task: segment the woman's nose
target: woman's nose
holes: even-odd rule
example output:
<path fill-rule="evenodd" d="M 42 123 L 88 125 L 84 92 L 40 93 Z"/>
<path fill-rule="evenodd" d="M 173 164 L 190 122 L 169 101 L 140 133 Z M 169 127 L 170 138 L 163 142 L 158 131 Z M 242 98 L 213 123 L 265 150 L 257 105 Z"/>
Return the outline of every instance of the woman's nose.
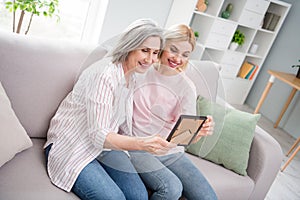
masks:
<path fill-rule="evenodd" d="M 149 53 L 147 57 L 145 59 L 146 62 L 149 63 L 153 63 L 155 59 L 154 60 L 155 56 L 151 53 Z"/>
<path fill-rule="evenodd" d="M 181 55 L 177 54 L 174 55 L 174 59 L 178 64 L 182 59 Z"/>

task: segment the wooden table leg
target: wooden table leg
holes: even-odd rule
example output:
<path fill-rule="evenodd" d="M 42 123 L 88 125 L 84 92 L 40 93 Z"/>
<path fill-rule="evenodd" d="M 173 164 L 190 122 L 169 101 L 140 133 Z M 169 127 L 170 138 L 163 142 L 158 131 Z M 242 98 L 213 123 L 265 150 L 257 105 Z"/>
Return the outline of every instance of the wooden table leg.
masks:
<path fill-rule="evenodd" d="M 260 99 L 255 109 L 254 114 L 258 113 L 258 112 L 264 101 L 272 86 L 274 82 L 275 78 L 276 77 L 272 76 L 269 79 L 269 80 Z"/>
<path fill-rule="evenodd" d="M 292 160 L 300 149 L 300 146 L 298 146 L 298 147 L 295 151 L 287 161 L 281 169 L 282 173 L 288 165 Z M 291 153 L 291 152 L 297 145 L 300 141 L 300 136 L 290 149 L 287 154 L 288 157 L 289 153 Z"/>
<path fill-rule="evenodd" d="M 288 107 L 294 96 L 297 91 L 297 89 L 295 88 L 293 88 L 283 108 L 275 124 L 274 123 L 274 128 L 278 128 L 277 127 L 281 119 Z"/>
<path fill-rule="evenodd" d="M 300 141 L 300 136 L 294 143 L 290 149 L 287 153 L 286 156 L 288 156 L 299 143 Z"/>

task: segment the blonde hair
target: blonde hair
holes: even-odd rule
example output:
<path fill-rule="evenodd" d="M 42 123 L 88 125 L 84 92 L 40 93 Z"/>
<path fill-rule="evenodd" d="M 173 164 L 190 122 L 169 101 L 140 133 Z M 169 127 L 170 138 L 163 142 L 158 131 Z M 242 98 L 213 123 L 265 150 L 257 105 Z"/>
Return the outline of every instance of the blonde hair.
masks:
<path fill-rule="evenodd" d="M 192 50 L 194 50 L 196 43 L 194 32 L 190 27 L 184 24 L 178 24 L 174 25 L 165 30 L 163 37 L 164 36 L 165 43 L 167 43 L 171 41 L 187 41 L 191 44 L 192 48 Z"/>

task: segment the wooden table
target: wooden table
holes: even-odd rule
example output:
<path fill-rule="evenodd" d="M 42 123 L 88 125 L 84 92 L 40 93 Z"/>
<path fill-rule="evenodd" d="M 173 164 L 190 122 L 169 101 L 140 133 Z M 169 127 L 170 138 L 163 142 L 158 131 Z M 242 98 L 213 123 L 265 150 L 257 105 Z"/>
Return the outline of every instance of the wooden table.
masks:
<path fill-rule="evenodd" d="M 276 78 L 291 86 L 293 88 L 283 108 L 282 109 L 280 114 L 274 126 L 276 129 L 281 119 L 288 107 L 294 96 L 298 89 L 299 91 L 300 89 L 300 79 L 295 77 L 297 76 L 296 75 L 283 72 L 276 71 L 272 70 L 268 70 L 268 73 L 271 75 L 268 82 L 260 99 L 254 112 L 254 113 L 258 113 L 259 110 L 263 103 L 273 84 Z"/>

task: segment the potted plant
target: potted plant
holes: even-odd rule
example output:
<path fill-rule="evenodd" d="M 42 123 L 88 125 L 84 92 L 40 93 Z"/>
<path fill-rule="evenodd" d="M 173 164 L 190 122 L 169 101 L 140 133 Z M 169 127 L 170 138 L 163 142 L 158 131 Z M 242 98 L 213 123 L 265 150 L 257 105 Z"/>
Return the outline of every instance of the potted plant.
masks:
<path fill-rule="evenodd" d="M 196 40 L 198 40 L 199 36 L 199 32 L 197 31 L 195 31 L 194 34 Z"/>
<path fill-rule="evenodd" d="M 298 71 L 296 77 L 299 78 L 300 78 L 300 65 L 299 64 L 297 65 L 292 65 L 292 68 L 297 67 L 298 69 Z M 300 62 L 300 59 L 297 61 Z"/>
<path fill-rule="evenodd" d="M 39 16 L 41 14 L 46 17 L 51 17 L 55 15 L 59 21 L 58 11 L 59 12 L 57 8 L 58 6 L 58 1 L 60 0 L 42 0 L 44 1 L 38 0 L 11 0 L 13 1 L 8 1 L 4 4 L 6 4 L 6 9 L 13 13 L 13 32 L 20 33 L 23 23 L 25 14 L 30 14 L 30 18 L 25 32 L 25 36 L 27 34 L 30 28 L 34 14 L 35 15 Z M 17 22 L 18 23 L 17 28 L 18 29 L 15 29 L 16 21 L 16 13 L 19 9 L 20 13 L 20 16 Z"/>
<path fill-rule="evenodd" d="M 243 45 L 245 41 L 245 37 L 244 33 L 237 29 L 234 34 L 232 39 L 231 42 L 229 49 L 232 50 L 236 50 L 238 46 L 242 46 Z"/>

